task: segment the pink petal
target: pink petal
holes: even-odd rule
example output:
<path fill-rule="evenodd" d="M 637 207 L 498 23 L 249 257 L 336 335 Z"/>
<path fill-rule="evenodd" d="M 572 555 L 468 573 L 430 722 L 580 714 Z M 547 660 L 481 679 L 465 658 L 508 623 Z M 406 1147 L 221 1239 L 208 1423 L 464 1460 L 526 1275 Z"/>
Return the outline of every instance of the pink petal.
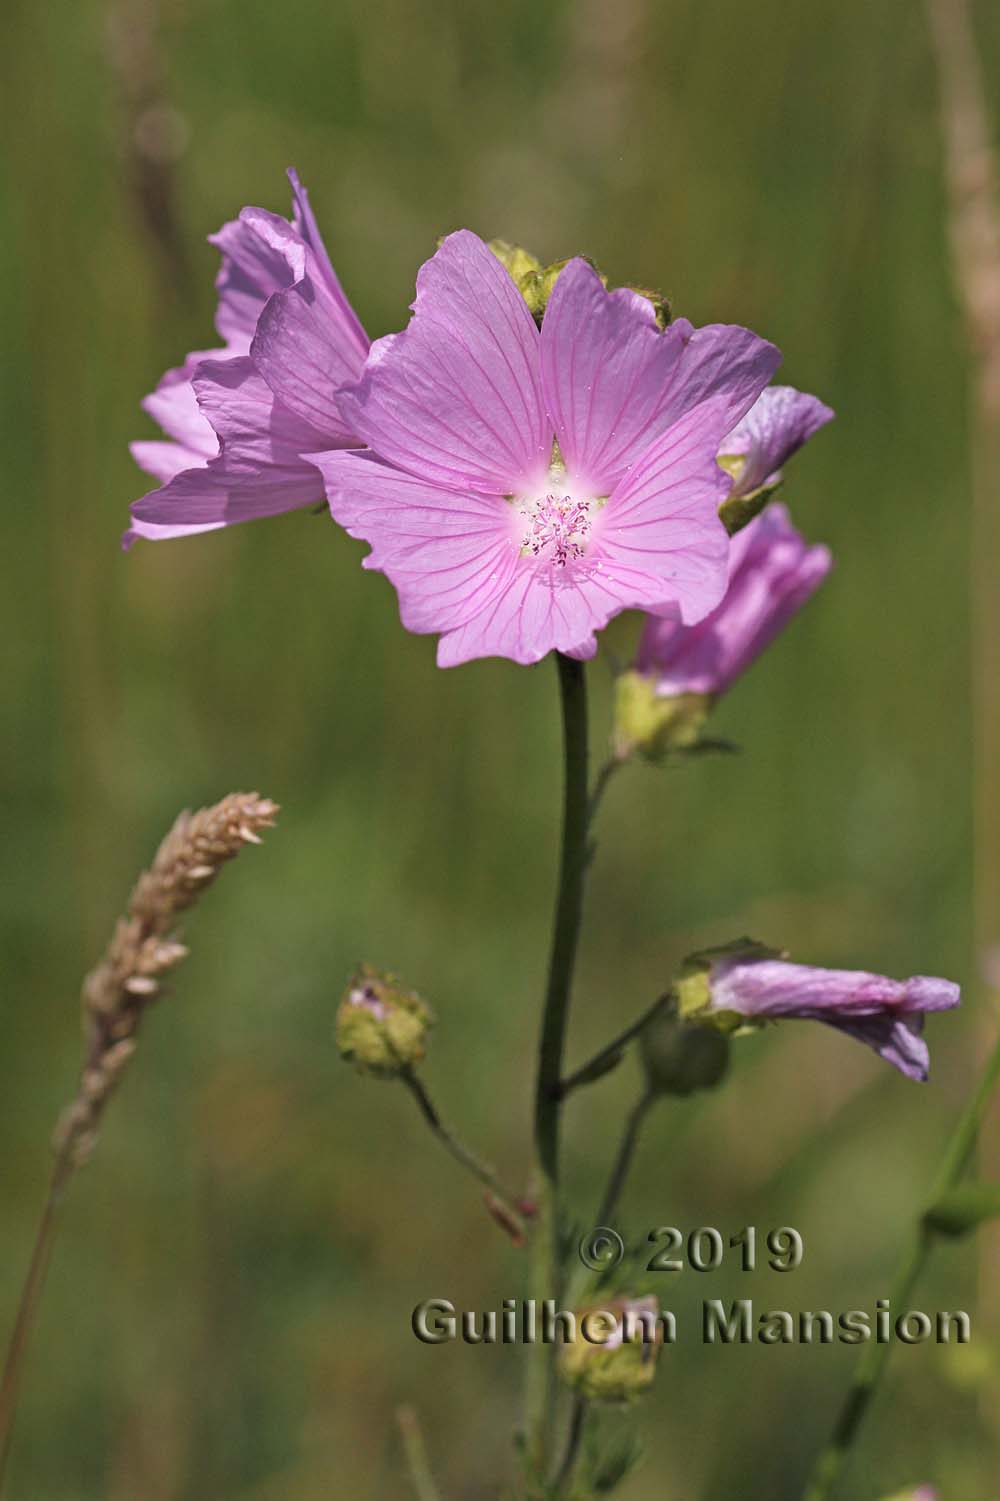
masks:
<path fill-rule="evenodd" d="M 530 487 L 544 473 L 550 457 L 551 437 L 543 409 L 538 362 L 538 331 L 510 276 L 478 237 L 465 229 L 450 235 L 419 273 L 413 315 L 406 332 L 375 342 L 361 384 L 341 398 L 341 411 L 356 433 L 382 457 L 416 475 L 454 490 L 474 489 L 494 494 L 512 494 Z"/>
<path fill-rule="evenodd" d="M 763 485 L 776 482 L 785 463 L 821 427 L 834 418 L 833 410 L 816 397 L 787 386 L 769 386 L 733 430 L 725 436 L 720 447 L 721 454 L 744 457 L 745 462 L 734 493 L 746 494 Z"/>
<path fill-rule="evenodd" d="M 332 515 L 353 536 L 366 540 L 373 546 L 363 566 L 385 573 L 398 590 L 402 623 L 415 632 L 449 631 L 489 605 L 513 578 L 518 562 L 518 543 L 510 507 L 501 498 L 448 491 L 388 465 L 367 453 L 319 453 L 308 455 L 323 476 Z"/>
<path fill-rule="evenodd" d="M 562 270 L 547 306 L 541 336 L 541 361 L 545 401 L 570 472 L 603 494 L 619 482 L 644 449 L 690 410 L 710 398 L 721 401 L 722 437 L 755 401 L 781 361 L 777 348 L 739 326 L 713 325 L 698 329 L 681 319 L 660 332 L 650 302 L 625 288 L 608 293 L 594 269 L 578 258 Z"/>
<path fill-rule="evenodd" d="M 340 287 L 319 236 L 303 190 L 293 175 L 297 227 L 301 224 L 309 238 L 303 240 L 281 220 L 258 224 L 261 235 L 273 234 L 277 243 L 286 233 L 295 235 L 302 252 L 289 285 L 272 296 L 258 319 L 251 347 L 253 358 L 269 385 L 288 407 L 326 436 L 313 446 L 326 448 L 358 442 L 341 412 L 336 393 L 362 378 L 369 341 Z"/>
<path fill-rule="evenodd" d="M 215 282 L 219 300 L 216 316 L 216 326 L 230 353 L 238 355 L 247 353 L 261 312 L 267 300 L 303 273 L 305 249 L 301 238 L 287 221 L 263 209 L 251 207 L 242 210 L 238 219 L 226 223 L 208 240 L 222 252 L 222 263 Z"/>
<path fill-rule="evenodd" d="M 689 412 L 647 450 L 628 476 L 616 487 L 599 518 L 598 549 L 608 571 L 623 578 L 628 570 L 638 570 L 658 582 L 659 596 L 641 605 L 655 614 L 680 617 L 688 625 L 700 620 L 720 602 L 727 584 L 728 536 L 718 516 L 718 506 L 728 493 L 730 481 L 714 460 L 720 423 L 725 424 L 726 400 L 718 397 Z"/>
<path fill-rule="evenodd" d="M 287 174 L 292 187 L 293 197 L 293 225 L 315 258 L 316 268 L 336 303 L 345 333 L 353 339 L 363 358 L 367 353 L 369 342 L 366 332 L 346 296 L 333 267 L 311 208 L 308 195 L 295 170 L 290 168 Z"/>
<path fill-rule="evenodd" d="M 182 366 L 167 371 L 160 381 L 155 391 L 143 399 L 141 406 L 157 423 L 165 434 L 189 451 L 207 460 L 217 453 L 218 447 L 212 427 L 199 408 L 191 379 L 202 359 L 224 357 L 223 350 L 191 354 Z"/>
<path fill-rule="evenodd" d="M 316 431 L 282 406 L 247 357 L 218 362 L 203 361 L 194 380 L 202 410 L 209 414 L 220 440 L 220 455 L 205 465 L 180 471 L 166 484 L 137 501 L 131 506 L 132 524 L 126 542 L 137 536 L 160 538 L 184 535 L 271 515 L 322 501 L 322 482 L 314 467 L 301 457 L 302 449 L 316 443 Z"/>

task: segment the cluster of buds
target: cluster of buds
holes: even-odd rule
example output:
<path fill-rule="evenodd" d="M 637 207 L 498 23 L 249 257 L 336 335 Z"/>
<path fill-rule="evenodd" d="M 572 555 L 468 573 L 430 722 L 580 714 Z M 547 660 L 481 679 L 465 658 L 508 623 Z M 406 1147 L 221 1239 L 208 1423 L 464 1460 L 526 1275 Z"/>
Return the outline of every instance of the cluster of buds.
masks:
<path fill-rule="evenodd" d="M 540 259 L 522 247 L 511 244 L 501 239 L 489 241 L 489 248 L 509 273 L 524 299 L 536 322 L 540 326 L 550 297 L 560 273 L 569 262 L 567 258 L 543 265 Z M 663 330 L 671 320 L 670 302 L 660 293 L 644 287 L 634 286 L 626 289 L 644 298 L 652 306 L 658 327 Z M 601 282 L 607 287 L 607 278 L 601 275 Z"/>
<path fill-rule="evenodd" d="M 663 1342 L 663 1321 L 656 1296 L 650 1295 L 639 1299 L 615 1298 L 602 1307 L 581 1309 L 576 1316 L 574 1336 L 563 1344 L 559 1354 L 559 1371 L 562 1381 L 587 1401 L 608 1404 L 627 1404 L 635 1401 L 653 1384 L 659 1352 Z"/>
<path fill-rule="evenodd" d="M 342 1058 L 355 1064 L 359 1071 L 385 1079 L 392 1079 L 408 1072 L 425 1057 L 427 1035 L 434 1021 L 432 1011 L 418 994 L 403 987 L 396 976 L 381 972 L 366 963 L 355 973 L 340 1003 L 336 1018 L 336 1042 Z"/>

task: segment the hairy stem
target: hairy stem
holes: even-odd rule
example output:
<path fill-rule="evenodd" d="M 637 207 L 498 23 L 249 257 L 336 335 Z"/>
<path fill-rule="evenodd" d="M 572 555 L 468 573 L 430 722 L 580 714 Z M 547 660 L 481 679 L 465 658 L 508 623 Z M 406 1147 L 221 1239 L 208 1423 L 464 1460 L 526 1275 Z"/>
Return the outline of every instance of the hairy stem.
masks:
<path fill-rule="evenodd" d="M 558 1093 L 581 919 L 589 820 L 587 703 L 584 664 L 557 653 L 563 728 L 564 786 L 560 865 L 539 1049 L 535 1096 L 534 1135 L 538 1178 L 537 1223 L 532 1245 L 531 1292 L 535 1299 L 559 1298 L 562 1279 L 559 1237 L 560 1101 Z M 529 1363 L 527 1472 L 536 1488 L 544 1482 L 549 1460 L 556 1405 L 555 1364 L 556 1349 L 554 1345 Z"/>
<path fill-rule="evenodd" d="M 869 1345 L 858 1363 L 853 1380 L 839 1412 L 830 1437 L 816 1464 L 804 1495 L 804 1501 L 829 1501 L 850 1457 L 850 1452 L 885 1371 L 890 1345 L 874 1343 Z M 957 1184 L 963 1175 L 975 1148 L 979 1128 L 1000 1076 L 1000 1043 L 998 1039 L 976 1091 L 959 1120 L 950 1140 L 932 1191 L 930 1202 L 934 1203 Z M 890 1298 L 893 1307 L 906 1306 L 924 1268 L 934 1240 L 921 1217 L 894 1277 Z"/>

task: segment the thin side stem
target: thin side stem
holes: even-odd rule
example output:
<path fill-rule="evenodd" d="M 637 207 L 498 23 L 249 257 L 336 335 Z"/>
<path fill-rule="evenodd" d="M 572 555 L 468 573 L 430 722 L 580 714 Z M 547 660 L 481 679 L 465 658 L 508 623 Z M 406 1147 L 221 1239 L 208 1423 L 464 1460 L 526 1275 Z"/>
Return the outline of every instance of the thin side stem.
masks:
<path fill-rule="evenodd" d="M 559 1497 L 570 1484 L 575 1470 L 588 1413 L 588 1404 L 585 1398 L 577 1394 L 574 1398 L 569 1424 L 566 1447 L 554 1484 L 555 1497 Z"/>
<path fill-rule="evenodd" d="M 411 1406 L 403 1405 L 398 1408 L 396 1416 L 411 1481 L 418 1501 L 440 1501 L 439 1492 L 432 1475 L 422 1431 L 415 1411 Z"/>
<path fill-rule="evenodd" d="M 564 774 L 561 851 L 548 974 L 539 1047 L 534 1116 L 534 1133 L 538 1178 L 536 1230 L 532 1238 L 531 1294 L 536 1300 L 559 1297 L 563 1278 L 559 1242 L 560 1101 L 558 1097 L 573 975 L 581 923 L 589 818 L 588 787 L 588 735 L 585 673 L 583 663 L 556 653 L 563 726 Z M 537 1487 L 546 1475 L 556 1404 L 555 1345 L 529 1362 L 528 1417 L 528 1471 Z"/>
<path fill-rule="evenodd" d="M 640 1096 L 627 1117 L 624 1130 L 595 1223 L 601 1226 L 607 1225 L 616 1211 L 629 1174 L 645 1118 L 657 1096 L 653 1091 L 648 1090 Z"/>
<path fill-rule="evenodd" d="M 646 1116 L 658 1097 L 654 1091 L 646 1090 L 638 1098 L 628 1114 L 603 1195 L 593 1221 L 594 1227 L 608 1227 L 617 1209 L 632 1166 Z M 590 1269 L 580 1266 L 570 1281 L 566 1293 L 566 1303 L 575 1309 L 583 1295 L 591 1275 Z"/>
<path fill-rule="evenodd" d="M 58 1209 L 74 1167 L 71 1152 L 65 1148 L 56 1159 L 20 1298 L 14 1326 L 6 1354 L 0 1389 L 0 1491 L 2 1491 L 11 1445 L 14 1422 L 26 1354 L 49 1264 L 57 1222 Z"/>
<path fill-rule="evenodd" d="M 422 1080 L 412 1070 L 407 1070 L 399 1076 L 415 1099 L 423 1117 L 436 1137 L 455 1160 L 489 1190 L 499 1202 L 512 1224 L 523 1230 L 519 1216 L 515 1208 L 516 1197 L 501 1182 L 492 1168 L 484 1162 L 444 1124 Z"/>
<path fill-rule="evenodd" d="M 858 1363 L 854 1378 L 836 1420 L 829 1440 L 818 1460 L 804 1495 L 804 1501 L 829 1501 L 850 1457 L 850 1452 L 885 1371 L 891 1345 L 874 1343 L 869 1345 Z M 951 1137 L 931 1193 L 930 1204 L 934 1203 L 959 1182 L 974 1151 L 979 1128 L 1000 1076 L 1000 1043 L 998 1039 L 975 1093 L 959 1120 Z M 913 1237 L 902 1258 L 893 1283 L 890 1300 L 893 1307 L 907 1304 L 923 1270 L 933 1243 L 933 1236 L 927 1229 L 921 1216 Z"/>
<path fill-rule="evenodd" d="M 558 1087 L 558 1099 L 563 1100 L 576 1088 L 603 1076 L 617 1061 L 623 1050 L 668 1003 L 671 995 L 665 994 L 659 998 L 628 1027 L 618 1036 L 593 1055 L 588 1061 L 561 1081 Z"/>
<path fill-rule="evenodd" d="M 588 803 L 588 823 L 593 823 L 608 787 L 613 777 L 625 763 L 622 758 L 612 755 L 601 767 L 595 779 Z"/>

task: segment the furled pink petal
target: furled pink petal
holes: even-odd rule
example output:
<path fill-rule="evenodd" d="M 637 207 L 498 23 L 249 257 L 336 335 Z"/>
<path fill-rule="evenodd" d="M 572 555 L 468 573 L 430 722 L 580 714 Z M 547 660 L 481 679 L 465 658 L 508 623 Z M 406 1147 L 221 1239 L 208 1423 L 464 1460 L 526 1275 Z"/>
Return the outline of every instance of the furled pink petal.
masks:
<path fill-rule="evenodd" d="M 518 567 L 518 544 L 510 507 L 501 497 L 451 492 L 377 460 L 367 453 L 340 452 L 309 455 L 323 476 L 332 515 L 350 534 L 372 543 L 372 552 L 364 559 L 364 567 L 385 573 L 398 590 L 402 623 L 414 632 L 446 632 L 458 626 L 496 599 L 510 584 Z"/>
<path fill-rule="evenodd" d="M 346 335 L 352 338 L 363 359 L 369 347 L 369 339 L 356 313 L 348 300 L 331 262 L 310 205 L 308 194 L 294 169 L 290 168 L 287 174 L 293 191 L 293 225 L 315 258 L 316 268 L 334 300 Z"/>
<path fill-rule="evenodd" d="M 194 380 L 200 407 L 210 418 L 220 444 L 220 454 L 206 464 L 180 471 L 170 481 L 133 504 L 131 526 L 125 537 L 126 545 L 137 537 L 160 538 L 186 535 L 314 504 L 323 499 L 323 484 L 317 471 L 301 454 L 317 443 L 317 431 L 283 406 L 246 356 L 228 361 L 202 361 Z"/>
<path fill-rule="evenodd" d="M 340 399 L 344 418 L 363 441 L 391 463 L 429 481 L 460 491 L 470 488 L 492 494 L 513 494 L 531 487 L 543 473 L 550 458 L 551 432 L 544 415 L 538 361 L 539 334 L 525 303 L 506 270 L 478 237 L 463 229 L 449 236 L 419 272 L 413 314 L 406 332 L 375 342 L 361 384 Z"/>
<path fill-rule="evenodd" d="M 764 485 L 778 482 L 783 465 L 820 428 L 835 417 L 834 411 L 816 397 L 787 386 L 771 386 L 766 389 L 746 414 L 723 440 L 720 449 L 720 456 L 741 457 L 744 462 L 733 489 L 733 496 L 746 495 Z"/>
<path fill-rule="evenodd" d="M 222 263 L 215 282 L 219 298 L 216 315 L 216 327 L 231 354 L 240 355 L 248 353 L 260 314 L 268 299 L 303 274 L 305 254 L 302 238 L 285 219 L 260 208 L 244 208 L 236 220 L 227 222 L 208 240 L 222 252 Z"/>
<path fill-rule="evenodd" d="M 136 462 L 165 486 L 136 502 L 126 544 L 138 536 L 162 538 L 189 534 L 319 501 L 323 492 L 317 472 L 301 456 L 303 449 L 329 449 L 358 442 L 344 424 L 335 401 L 335 387 L 359 378 L 368 341 L 335 276 L 302 185 L 291 171 L 294 223 L 260 209 L 248 208 L 210 239 L 222 250 L 217 325 L 227 348 L 189 356 L 184 365 L 168 373 L 143 405 L 175 442 L 141 441 L 131 446 Z M 271 385 L 247 355 L 264 311 L 275 306 L 273 325 L 291 324 L 296 344 L 275 349 L 270 334 L 262 341 Z M 304 309 L 297 323 L 277 305 L 285 293 Z"/>
<path fill-rule="evenodd" d="M 917 976 L 902 982 L 869 972 L 818 968 L 761 956 L 759 952 L 717 951 L 707 954 L 711 1011 L 731 1012 L 751 1020 L 802 1019 L 822 1021 L 865 1043 L 909 1078 L 921 1082 L 927 1079 L 928 1055 L 921 1035 L 924 1013 L 954 1008 L 961 1001 L 958 985 L 937 977 Z"/>
<path fill-rule="evenodd" d="M 659 696 L 669 697 L 687 693 L 717 695 L 727 690 L 778 635 L 822 583 L 832 567 L 830 552 L 824 546 L 810 546 L 793 526 L 785 507 L 774 502 L 734 537 L 730 549 L 727 586 L 722 602 L 695 626 L 649 616 L 641 638 L 636 664 L 638 671 L 654 679 Z"/>
<path fill-rule="evenodd" d="M 820 1018 L 839 1031 L 870 1047 L 884 1060 L 914 1082 L 926 1082 L 929 1076 L 929 1049 L 922 1036 L 924 1021 L 923 1015 L 897 1017 L 882 1015 L 855 1020 Z"/>
<path fill-rule="evenodd" d="M 682 319 L 660 331 L 650 302 L 626 288 L 609 293 L 590 264 L 575 258 L 561 272 L 546 308 L 541 335 L 541 363 L 545 399 L 568 469 L 606 495 L 623 478 L 644 450 L 694 407 L 710 398 L 717 400 L 723 436 L 754 402 L 780 363 L 780 352 L 771 344 L 738 326 L 712 325 L 697 329 Z"/>
<path fill-rule="evenodd" d="M 729 547 L 726 531 L 718 516 L 718 505 L 729 491 L 729 481 L 714 460 L 719 425 L 725 423 L 725 398 L 716 398 L 689 411 L 645 451 L 624 480 L 614 489 L 600 518 L 599 544 L 601 560 L 608 572 L 637 567 L 658 581 L 659 597 L 647 598 L 640 605 L 654 612 L 696 623 L 717 605 L 725 590 Z"/>

